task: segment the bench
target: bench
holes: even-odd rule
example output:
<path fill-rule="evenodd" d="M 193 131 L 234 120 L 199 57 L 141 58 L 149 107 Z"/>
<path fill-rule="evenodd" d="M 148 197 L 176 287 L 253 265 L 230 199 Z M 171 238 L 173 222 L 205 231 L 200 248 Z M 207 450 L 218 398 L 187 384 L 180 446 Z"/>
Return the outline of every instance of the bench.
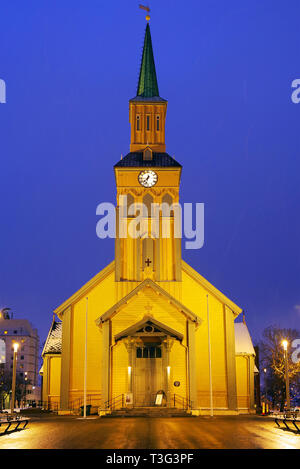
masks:
<path fill-rule="evenodd" d="M 29 419 L 29 418 L 19 415 L 11 415 L 7 413 L 3 413 L 5 414 L 0 414 L 0 435 L 2 434 L 6 434 L 9 432 L 11 432 L 26 429 L 24 428 L 28 425 Z M 2 433 L 1 431 L 4 427 L 4 431 Z M 20 427 L 21 423 L 24 426 Z"/>
<path fill-rule="evenodd" d="M 287 430 L 291 431 L 295 431 L 294 429 L 289 427 L 288 423 L 289 423 L 293 424 L 296 429 L 296 431 L 300 433 L 300 417 L 298 413 L 295 413 L 291 412 L 289 416 L 286 413 L 278 414 L 273 415 L 272 417 L 279 428 L 281 428 L 280 423 L 279 424 L 280 420 L 284 425 Z"/>

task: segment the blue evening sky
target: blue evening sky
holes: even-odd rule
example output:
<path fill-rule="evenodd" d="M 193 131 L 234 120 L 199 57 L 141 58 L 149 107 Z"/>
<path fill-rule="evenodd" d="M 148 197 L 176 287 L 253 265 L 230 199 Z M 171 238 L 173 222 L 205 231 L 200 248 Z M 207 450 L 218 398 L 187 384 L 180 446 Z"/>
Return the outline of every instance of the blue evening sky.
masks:
<path fill-rule="evenodd" d="M 300 153 L 299 136 L 300 106 L 291 102 L 291 82 L 300 76 L 299 34 L 300 0 L 189 0 L 152 0 L 151 30 L 160 94 L 169 101 L 167 119 L 167 151 L 183 165 L 181 202 L 205 202 L 205 246 L 197 251 L 183 251 L 183 257 L 207 279 L 246 311 L 247 324 L 255 340 L 264 328 L 273 323 L 283 327 L 299 327 L 300 321 Z M 115 186 L 113 166 L 129 149 L 128 100 L 135 96 L 145 28 L 145 14 L 134 0 L 2 0 L 0 4 L 0 77 L 7 83 L 7 104 L 0 104 L 1 243 L 0 248 L 0 307 L 11 307 L 16 317 L 28 318 L 39 330 L 41 341 L 45 340 L 52 317 L 52 311 L 114 258 L 113 240 L 101 240 L 96 237 L 96 206 L 102 201 L 115 202 Z"/>

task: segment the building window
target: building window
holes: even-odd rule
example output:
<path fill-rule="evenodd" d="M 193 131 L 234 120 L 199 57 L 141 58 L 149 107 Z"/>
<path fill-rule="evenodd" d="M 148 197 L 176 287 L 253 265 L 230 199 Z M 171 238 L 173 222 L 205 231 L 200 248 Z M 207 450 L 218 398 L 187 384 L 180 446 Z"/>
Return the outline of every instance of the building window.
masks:
<path fill-rule="evenodd" d="M 136 117 L 136 127 L 137 131 L 140 131 L 140 117 L 138 114 Z"/>
<path fill-rule="evenodd" d="M 154 202 L 154 200 L 151 194 L 147 193 L 143 198 L 143 202 L 144 206 L 147 210 L 148 211 L 144 210 L 143 216 L 146 217 L 151 217 L 151 213 L 152 205 Z"/>
<path fill-rule="evenodd" d="M 157 346 L 148 346 L 141 348 L 142 347 L 138 347 L 136 350 L 136 358 L 161 358 L 162 354 L 161 349 L 161 347 Z"/>
<path fill-rule="evenodd" d="M 6 361 L 6 345 L 4 340 L 2 339 L 0 339 L 0 363 L 5 363 Z"/>
<path fill-rule="evenodd" d="M 168 193 L 164 195 L 162 199 L 162 216 L 167 217 L 173 217 L 174 215 L 174 211 L 170 209 L 173 203 L 173 199 L 170 194 L 169 195 Z"/>
<path fill-rule="evenodd" d="M 159 131 L 160 129 L 160 118 L 158 115 L 156 118 L 156 130 Z"/>
<path fill-rule="evenodd" d="M 23 355 L 20 357 L 22 361 L 23 359 L 24 361 L 24 355 Z"/>
<path fill-rule="evenodd" d="M 149 131 L 150 129 L 150 117 L 148 114 L 146 117 L 146 130 Z"/>
<path fill-rule="evenodd" d="M 18 331 L 16 330 L 14 330 L 14 334 L 17 334 Z"/>

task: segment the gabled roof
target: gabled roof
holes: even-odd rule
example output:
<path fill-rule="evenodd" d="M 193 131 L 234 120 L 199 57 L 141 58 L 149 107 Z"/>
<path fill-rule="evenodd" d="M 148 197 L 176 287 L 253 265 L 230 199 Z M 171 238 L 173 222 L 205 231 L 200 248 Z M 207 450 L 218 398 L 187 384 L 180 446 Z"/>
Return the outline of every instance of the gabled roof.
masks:
<path fill-rule="evenodd" d="M 99 325 L 106 321 L 116 314 L 120 308 L 128 303 L 128 301 L 138 294 L 138 292 L 147 287 L 152 288 L 156 292 L 166 298 L 172 305 L 183 313 L 189 319 L 195 322 L 200 323 L 203 321 L 196 315 L 167 292 L 157 284 L 148 278 L 142 282 L 133 290 L 114 305 L 105 313 L 96 320 L 96 324 Z"/>
<path fill-rule="evenodd" d="M 91 279 L 70 297 L 54 310 L 54 313 L 58 315 L 62 314 L 70 305 L 84 296 L 96 285 L 104 279 L 105 277 L 113 272 L 115 268 L 115 261 L 113 261 L 108 265 Z"/>
<path fill-rule="evenodd" d="M 143 151 L 140 152 L 130 152 L 121 160 L 114 166 L 115 168 L 122 167 L 163 167 L 182 168 L 182 166 L 173 158 L 167 153 L 160 153 L 152 152 L 152 160 L 143 160 Z"/>
<path fill-rule="evenodd" d="M 116 342 L 137 332 L 145 326 L 152 325 L 161 332 L 167 335 L 169 335 L 181 341 L 183 340 L 183 335 L 177 331 L 158 321 L 154 318 L 150 316 L 145 316 L 142 320 L 138 322 L 121 332 L 115 335 L 115 342 Z M 153 334 L 149 334 L 150 337 Z M 143 334 L 146 335 L 148 334 Z"/>
<path fill-rule="evenodd" d="M 53 321 L 51 326 L 42 352 L 42 356 L 46 354 L 60 354 L 61 352 L 62 336 L 62 323 L 54 320 Z"/>
<path fill-rule="evenodd" d="M 221 292 L 202 276 L 186 262 L 182 260 L 182 267 L 183 271 L 193 278 L 207 290 L 210 294 L 214 296 L 231 309 L 233 313 L 237 316 L 242 313 L 242 308 L 239 307 Z"/>
<path fill-rule="evenodd" d="M 137 90 L 137 96 L 145 98 L 155 97 L 159 97 L 159 92 L 154 59 L 150 29 L 148 22 L 147 24 L 145 34 L 143 52 L 141 65 L 140 69 L 139 80 Z"/>
<path fill-rule="evenodd" d="M 255 355 L 255 351 L 253 345 L 249 331 L 246 324 L 242 322 L 240 323 L 234 323 L 235 335 L 235 352 L 236 354 L 247 355 Z"/>

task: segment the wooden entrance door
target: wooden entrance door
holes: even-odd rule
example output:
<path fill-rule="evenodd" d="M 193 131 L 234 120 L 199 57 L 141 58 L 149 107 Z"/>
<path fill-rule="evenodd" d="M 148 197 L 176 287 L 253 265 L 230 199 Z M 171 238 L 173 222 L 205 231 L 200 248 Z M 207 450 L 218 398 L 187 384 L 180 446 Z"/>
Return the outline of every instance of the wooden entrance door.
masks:
<path fill-rule="evenodd" d="M 136 407 L 154 406 L 157 391 L 164 389 L 163 368 L 161 352 L 161 348 L 151 346 L 139 349 L 136 349 L 135 369 L 134 378 L 134 402 Z"/>

